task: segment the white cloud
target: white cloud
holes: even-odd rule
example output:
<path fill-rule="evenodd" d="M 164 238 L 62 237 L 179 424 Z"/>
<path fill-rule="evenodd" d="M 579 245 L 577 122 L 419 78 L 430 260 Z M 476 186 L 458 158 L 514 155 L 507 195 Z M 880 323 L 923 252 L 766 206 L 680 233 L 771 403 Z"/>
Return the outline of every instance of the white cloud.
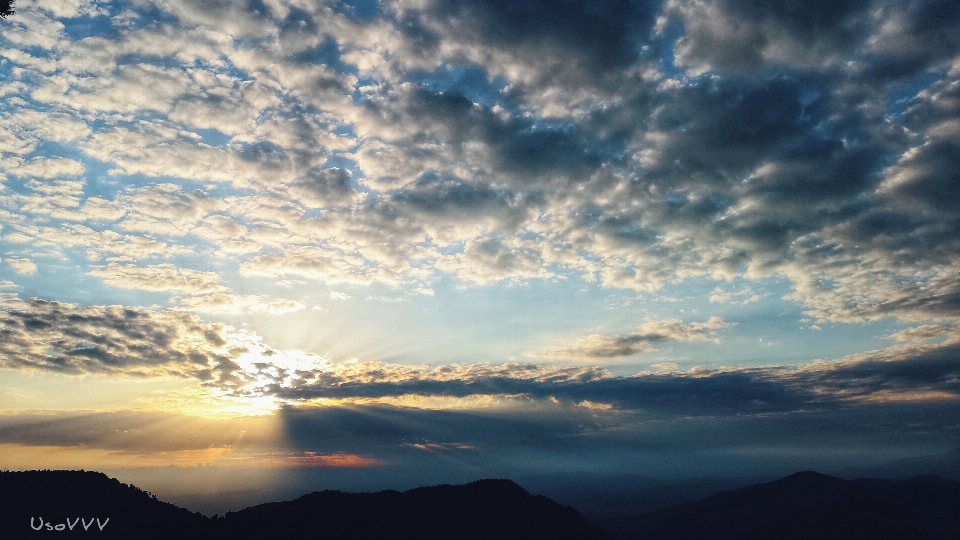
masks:
<path fill-rule="evenodd" d="M 486 285 L 500 281 L 519 283 L 531 279 L 549 279 L 559 277 L 547 268 L 537 249 L 523 245 L 518 242 L 505 242 L 497 238 L 470 239 L 460 254 L 444 256 L 436 264 L 439 269 L 457 275 L 461 280 L 480 285 Z"/>
<path fill-rule="evenodd" d="M 199 295 L 227 291 L 226 287 L 220 285 L 220 276 L 215 273 L 179 268 L 171 264 L 160 264 L 148 266 L 122 265 L 112 264 L 105 267 L 92 270 L 87 274 L 103 279 L 107 285 L 120 288 L 158 292 L 167 292 L 194 295 Z"/>
<path fill-rule="evenodd" d="M 16 272 L 23 275 L 30 275 L 35 274 L 39 271 L 37 265 L 29 259 L 21 258 L 7 258 L 5 261 L 9 267 L 13 269 Z"/>
<path fill-rule="evenodd" d="M 947 336 L 947 329 L 939 325 L 924 325 L 899 331 L 887 336 L 887 339 L 891 339 L 900 342 L 922 343 Z"/>
<path fill-rule="evenodd" d="M 263 312 L 271 314 L 279 315 L 297 312 L 307 307 L 301 302 L 292 300 L 278 300 L 268 303 L 262 303 L 255 305 L 250 308 L 250 312 Z"/>
<path fill-rule="evenodd" d="M 652 319 L 645 322 L 634 332 L 626 335 L 610 335 L 592 334 L 557 347 L 551 348 L 536 355 L 545 358 L 571 358 L 584 360 L 609 359 L 633 356 L 637 354 L 656 350 L 653 344 L 666 341 L 688 342 L 713 340 L 719 342 L 715 335 L 716 331 L 730 326 L 718 317 L 711 317 L 708 321 L 686 324 L 678 319 Z"/>
<path fill-rule="evenodd" d="M 278 315 L 296 312 L 306 307 L 302 302 L 286 299 L 281 299 L 269 301 L 263 295 L 237 295 L 226 293 L 220 293 L 201 296 L 178 298 L 178 305 L 172 309 L 200 313 L 219 314 L 266 313 Z"/>

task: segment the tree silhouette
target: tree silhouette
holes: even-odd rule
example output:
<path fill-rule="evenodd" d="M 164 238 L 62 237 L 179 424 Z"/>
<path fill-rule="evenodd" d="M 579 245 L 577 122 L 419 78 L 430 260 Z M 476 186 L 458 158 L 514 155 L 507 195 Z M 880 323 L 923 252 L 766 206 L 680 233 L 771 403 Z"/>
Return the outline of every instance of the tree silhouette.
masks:
<path fill-rule="evenodd" d="M 0 0 L 0 19 L 6 19 L 10 15 L 14 14 L 14 8 L 15 0 Z"/>

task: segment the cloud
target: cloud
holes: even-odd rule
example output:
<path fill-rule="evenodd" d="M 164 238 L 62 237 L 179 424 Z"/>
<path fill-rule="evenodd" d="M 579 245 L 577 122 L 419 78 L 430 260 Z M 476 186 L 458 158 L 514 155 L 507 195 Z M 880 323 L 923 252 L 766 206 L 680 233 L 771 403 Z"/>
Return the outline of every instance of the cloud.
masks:
<path fill-rule="evenodd" d="M 29 259 L 17 258 L 7 258 L 6 261 L 7 265 L 20 275 L 30 275 L 35 274 L 39 271 L 37 265 Z"/>
<path fill-rule="evenodd" d="M 36 178 L 47 179 L 65 176 L 77 176 L 83 174 L 85 169 L 82 163 L 66 158 L 47 158 L 35 157 L 28 161 L 16 158 L 0 161 L 0 169 L 6 169 L 7 174 L 18 176 L 22 178 Z"/>
<path fill-rule="evenodd" d="M 219 284 L 220 279 L 217 273 L 178 268 L 171 264 L 161 264 L 143 267 L 131 265 L 120 265 L 112 264 L 105 267 L 90 271 L 89 275 L 101 278 L 106 284 L 119 288 L 159 292 L 168 292 L 191 295 L 200 295 L 225 291 L 228 289 Z"/>
<path fill-rule="evenodd" d="M 945 329 L 939 325 L 923 325 L 918 327 L 910 328 L 892 334 L 886 337 L 899 342 L 923 342 L 942 337 L 946 334 Z"/>
<path fill-rule="evenodd" d="M 175 236 L 183 236 L 194 228 L 199 220 L 223 207 L 223 201 L 210 197 L 201 190 L 185 191 L 178 185 L 170 184 L 159 184 L 131 190 L 117 198 L 123 207 L 131 209 L 118 225 L 121 230 L 133 232 L 158 233 Z"/>
<path fill-rule="evenodd" d="M 580 338 L 565 346 L 549 349 L 543 355 L 565 358 L 615 358 L 631 356 L 639 353 L 657 350 L 652 345 L 644 340 L 642 334 L 623 336 L 619 335 L 607 336 L 593 334 L 585 337 Z"/>
<path fill-rule="evenodd" d="M 337 403 L 394 403 L 417 407 L 416 395 L 426 399 L 421 406 L 432 409 L 431 399 L 493 398 L 505 400 L 505 406 L 515 400 L 558 401 L 574 406 L 586 401 L 606 407 L 578 407 L 585 410 L 647 410 L 672 415 L 758 414 L 816 409 L 835 410 L 854 404 L 951 402 L 959 399 L 956 339 L 937 345 L 897 345 L 888 349 L 854 355 L 829 362 L 820 361 L 793 367 L 774 366 L 663 371 L 618 377 L 599 366 L 542 366 L 527 364 L 422 366 L 367 362 L 334 363 L 303 351 L 272 349 L 257 336 L 178 312 L 102 306 L 81 307 L 35 299 L 26 301 L 7 294 L 0 312 L 0 367 L 33 372 L 51 372 L 72 375 L 95 374 L 132 377 L 179 377 L 232 397 L 258 396 L 294 405 L 329 399 Z M 676 320 L 648 321 L 635 334 L 652 343 L 670 340 L 709 340 L 710 332 L 726 325 L 715 317 L 703 323 L 685 324 Z"/>
<path fill-rule="evenodd" d="M 307 175 L 295 181 L 288 190 L 291 197 L 296 199 L 311 207 L 338 206 L 358 202 L 361 196 L 354 188 L 350 186 L 351 175 L 350 171 L 337 168 L 331 168 L 320 170 L 316 169 L 309 171 Z"/>
<path fill-rule="evenodd" d="M 413 395 L 461 397 L 481 394 L 542 399 L 554 398 L 575 404 L 584 401 L 612 404 L 621 409 L 640 409 L 671 414 L 758 414 L 767 412 L 844 407 L 847 403 L 952 402 L 960 398 L 960 390 L 956 383 L 957 367 L 950 359 L 956 345 L 939 347 L 903 348 L 861 354 L 831 362 L 817 362 L 794 368 L 777 367 L 729 368 L 617 377 L 601 368 L 551 368 L 523 365 L 483 366 L 453 366 L 432 369 L 368 364 L 357 364 L 311 378 L 305 377 L 284 388 L 272 387 L 275 396 L 289 400 L 326 399 L 382 399 Z"/>
<path fill-rule="evenodd" d="M 641 2 L 609 1 L 590 6 L 565 1 L 557 3 L 529 0 L 513 3 L 499 1 L 465 2 L 457 0 L 444 0 L 430 3 L 427 14 L 438 19 L 435 24 L 451 25 L 455 21 L 467 21 L 466 31 L 475 34 L 462 36 L 467 39 L 479 40 L 495 47 L 543 49 L 551 54 L 569 53 L 573 60 L 589 64 L 589 69 L 603 70 L 631 65 L 637 56 L 637 45 L 643 32 L 651 26 L 654 6 Z M 454 28 L 446 26 L 443 30 L 450 33 Z"/>
<path fill-rule="evenodd" d="M 304 303 L 294 300 L 282 299 L 269 302 L 263 295 L 236 295 L 224 293 L 208 295 L 180 298 L 177 305 L 173 309 L 198 313 L 221 314 L 261 313 L 282 314 L 297 312 L 305 308 Z"/>
<path fill-rule="evenodd" d="M 73 305 L 36 299 L 22 300 L 14 296 L 3 297 L 0 309 L 2 367 L 33 372 L 49 372 L 75 375 L 98 374 L 137 377 L 171 376 L 202 381 L 215 381 L 218 386 L 233 388 L 252 381 L 254 377 L 236 362 L 244 352 L 256 347 L 256 340 L 218 324 L 204 323 L 194 316 L 168 311 L 161 312 L 117 306 L 93 306 L 82 308 Z"/>
<path fill-rule="evenodd" d="M 3 236 L 3 240 L 15 244 L 30 244 L 40 247 L 48 247 L 53 246 L 86 248 L 88 260 L 97 261 L 105 255 L 109 255 L 120 261 L 145 260 L 194 253 L 187 246 L 173 245 L 140 235 L 124 235 L 110 229 L 99 231 L 85 225 L 65 223 L 57 227 L 14 224 L 8 228 L 13 231 Z"/>
<path fill-rule="evenodd" d="M 876 32 L 868 40 L 869 49 L 880 57 L 874 69 L 881 75 L 902 76 L 930 68 L 941 62 L 951 61 L 960 45 L 954 34 L 960 26 L 960 13 L 951 3 L 934 0 L 929 0 L 905 5 L 894 3 L 882 3 L 874 15 Z"/>
<path fill-rule="evenodd" d="M 48 11 L 54 16 L 60 18 L 72 18 L 82 14 L 86 15 L 95 10 L 92 2 L 88 0 L 55 0 L 51 2 L 45 2 L 41 5 L 36 5 L 36 7 Z"/>
<path fill-rule="evenodd" d="M 265 304 L 259 304 L 251 308 L 252 311 L 264 311 L 271 314 L 285 314 L 299 311 L 305 308 L 305 306 L 302 302 L 290 300 L 280 300 Z"/>
<path fill-rule="evenodd" d="M 272 255 L 259 255 L 243 263 L 239 269 L 242 276 L 262 276 L 267 277 L 298 276 L 330 283 L 366 284 L 378 282 L 394 285 L 400 283 L 400 277 L 386 269 L 382 269 L 361 257 L 353 254 L 345 254 L 337 250 L 318 247 L 291 247 L 282 254 Z"/>
<path fill-rule="evenodd" d="M 639 2 L 439 1 L 383 3 L 377 15 L 362 19 L 323 3 L 296 8 L 278 1 L 253 11 L 218 2 L 203 9 L 172 1 L 158 7 L 172 16 L 162 21 L 135 5 L 119 14 L 87 2 L 25 7 L 4 37 L 19 75 L 0 90 L 14 109 L 0 114 L 5 177 L 3 239 L 19 250 L 11 258 L 33 257 L 26 250 L 83 250 L 88 271 L 103 272 L 136 262 L 153 269 L 162 258 L 198 255 L 236 263 L 243 278 L 296 276 L 329 284 L 372 285 L 426 291 L 450 275 L 465 287 L 580 279 L 607 288 L 649 292 L 697 278 L 758 280 L 781 275 L 794 284 L 788 299 L 818 321 L 857 322 L 892 317 L 920 324 L 958 319 L 956 178 L 957 144 L 957 11 L 947 2 L 809 2 L 794 8 L 760 0 Z M 103 10 L 116 32 L 75 39 L 58 18 Z M 595 336 L 577 346 L 585 351 L 638 352 L 650 343 L 628 336 Z M 199 310 L 227 305 L 216 282 L 194 303 Z M 712 299 L 750 303 L 759 297 L 719 290 Z"/>
<path fill-rule="evenodd" d="M 696 75 L 712 70 L 739 73 L 753 73 L 770 64 L 783 64 L 806 67 L 816 67 L 838 64 L 869 36 L 869 1 L 863 0 L 836 2 L 807 2 L 798 8 L 788 8 L 777 2 L 761 0 L 706 2 L 672 0 L 666 4 L 666 12 L 679 18 L 684 28 L 684 34 L 676 44 L 676 63 Z"/>
<path fill-rule="evenodd" d="M 735 300 L 741 304 L 739 305 L 746 305 L 752 303 L 757 302 L 762 298 L 758 295 L 752 293 L 751 289 L 745 289 L 734 292 L 725 291 L 718 287 L 711 291 L 709 298 L 710 303 L 727 303 Z M 740 301 L 740 298 L 745 296 L 748 297 Z"/>
<path fill-rule="evenodd" d="M 679 341 L 684 342 L 714 340 L 715 331 L 730 326 L 718 317 L 711 317 L 708 321 L 685 324 L 678 319 L 652 320 L 643 323 L 637 331 L 625 336 L 619 335 L 606 336 L 598 334 L 593 334 L 576 340 L 566 345 L 549 349 L 539 355 L 548 358 L 552 357 L 584 359 L 588 360 L 619 358 L 656 350 L 653 343 L 665 341 Z"/>
<path fill-rule="evenodd" d="M 462 254 L 445 256 L 436 263 L 439 269 L 458 275 L 461 280 L 481 285 L 485 285 L 504 280 L 520 283 L 529 279 L 555 278 L 557 276 L 546 268 L 536 249 L 526 247 L 518 242 L 505 243 L 500 238 L 484 238 L 470 241 L 465 245 Z"/>
<path fill-rule="evenodd" d="M 191 234 L 207 241 L 219 249 L 218 255 L 225 257 L 243 255 L 260 251 L 263 247 L 258 243 L 248 239 L 251 230 L 228 217 L 220 215 L 212 215 L 203 219 L 198 226 L 190 231 Z"/>

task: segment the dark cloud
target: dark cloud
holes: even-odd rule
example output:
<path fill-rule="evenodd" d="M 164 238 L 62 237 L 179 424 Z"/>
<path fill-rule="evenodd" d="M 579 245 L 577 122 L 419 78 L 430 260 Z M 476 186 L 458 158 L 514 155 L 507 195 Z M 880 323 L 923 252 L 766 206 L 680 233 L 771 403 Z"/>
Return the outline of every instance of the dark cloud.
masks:
<path fill-rule="evenodd" d="M 411 43 L 415 51 L 425 51 L 435 49 L 441 42 L 441 37 L 435 32 L 427 28 L 420 19 L 417 13 L 413 12 L 407 12 L 397 20 L 397 27 Z"/>
<path fill-rule="evenodd" d="M 796 175 L 815 171 L 819 176 L 811 179 L 775 182 L 772 187 L 765 183 L 762 189 L 779 192 L 783 199 L 849 196 L 863 188 L 865 179 L 879 164 L 856 157 L 863 151 L 857 147 L 845 147 L 842 140 L 846 133 L 825 129 L 834 120 L 829 117 L 834 114 L 821 86 L 824 82 L 788 76 L 746 82 L 734 79 L 708 80 L 682 87 L 662 102 L 647 120 L 646 130 L 665 134 L 666 139 L 653 147 L 658 158 L 642 171 L 646 177 L 695 184 L 707 182 L 736 186 L 767 162 L 777 167 L 775 174 L 790 175 L 790 168 L 802 169 Z"/>
<path fill-rule="evenodd" d="M 329 207 L 337 207 L 354 202 L 358 199 L 359 194 L 352 184 L 352 174 L 349 170 L 338 168 L 312 168 L 304 175 L 291 184 L 291 193 L 298 200 L 308 206 Z"/>
<path fill-rule="evenodd" d="M 871 358 L 858 362 L 844 363 L 821 370 L 812 369 L 807 373 L 800 373 L 801 384 L 813 385 L 823 384 L 846 398 L 869 398 L 875 394 L 879 400 L 884 400 L 887 395 L 892 394 L 895 401 L 896 395 L 923 394 L 927 392 L 939 392 L 957 395 L 960 390 L 960 365 L 957 361 L 960 345 L 952 344 L 923 351 L 892 361 L 888 358 Z"/>
<path fill-rule="evenodd" d="M 953 59 L 960 50 L 960 10 L 955 3 L 948 0 L 929 0 L 912 2 L 895 0 L 878 3 L 875 19 L 876 30 L 871 39 L 871 50 L 874 54 L 869 59 L 869 74 L 882 80 L 908 78 Z"/>
<path fill-rule="evenodd" d="M 960 206 L 960 138 L 952 140 L 931 141 L 903 160 L 891 171 L 890 188 L 883 191 L 898 205 L 904 205 L 920 213 L 933 209 L 957 217 L 957 210 Z"/>
<path fill-rule="evenodd" d="M 497 155 L 502 166 L 507 172 L 522 176 L 535 176 L 555 174 L 576 178 L 586 176 L 601 165 L 602 161 L 596 150 L 585 145 L 575 134 L 560 130 L 524 130 L 513 133 L 511 137 L 501 136 L 497 146 Z"/>
<path fill-rule="evenodd" d="M 416 395 L 458 397 L 490 394 L 497 395 L 521 395 L 536 399 L 556 398 L 578 403 L 584 400 L 601 403 L 611 403 L 626 409 L 641 409 L 673 414 L 752 413 L 791 410 L 812 401 L 813 397 L 807 390 L 794 388 L 784 383 L 764 377 L 765 373 L 734 372 L 712 374 L 701 376 L 670 376 L 648 375 L 633 377 L 604 378 L 590 381 L 545 383 L 533 380 L 504 377 L 492 377 L 475 380 L 414 380 L 386 383 L 336 383 L 336 377 L 325 377 L 316 383 L 296 386 L 291 388 L 275 388 L 276 396 L 288 399 L 305 399 L 318 397 L 337 398 L 359 397 L 376 398 Z"/>
<path fill-rule="evenodd" d="M 455 177 L 442 176 L 432 171 L 427 171 L 412 185 L 407 186 L 384 200 L 380 206 L 386 206 L 401 215 L 410 215 L 425 223 L 429 235 L 444 227 L 457 226 L 461 227 L 478 224 L 500 231 L 514 231 L 529 219 L 543 202 L 541 193 L 535 190 L 524 193 L 506 189 L 496 189 L 483 184 L 472 184 Z"/>
<path fill-rule="evenodd" d="M 480 366 L 463 370 L 454 377 L 445 376 L 443 371 L 415 372 L 372 371 L 373 380 L 335 372 L 317 374 L 316 378 L 297 381 L 288 387 L 272 386 L 267 392 L 284 399 L 299 400 L 315 398 L 392 398 L 410 395 L 459 397 L 482 395 L 523 396 L 533 399 L 559 399 L 574 403 L 584 401 L 613 404 L 622 409 L 655 411 L 666 414 L 748 414 L 843 406 L 850 403 L 958 399 L 960 368 L 953 359 L 960 349 L 955 345 L 886 353 L 833 363 L 814 364 L 796 369 L 780 368 L 749 368 L 657 375 L 643 374 L 632 377 L 612 377 L 602 371 L 560 370 L 549 380 L 544 380 L 542 368 L 506 365 L 493 370 Z"/>
<path fill-rule="evenodd" d="M 171 311 L 159 312 L 138 308 L 93 306 L 85 308 L 38 299 L 24 300 L 6 297 L 0 307 L 0 366 L 10 369 L 71 374 L 109 374 L 141 377 L 165 375 L 213 380 L 227 387 L 234 387 L 249 378 L 231 357 L 230 349 L 242 350 L 242 344 L 227 336 L 227 329 L 221 324 L 202 323 L 197 317 Z"/>
<path fill-rule="evenodd" d="M 375 405 L 314 408 L 286 407 L 279 413 L 287 430 L 289 443 L 294 449 L 319 452 L 365 451 L 391 464 L 393 470 L 412 465 L 422 476 L 425 467 L 496 471 L 500 474 L 551 470 L 561 463 L 579 470 L 601 470 L 610 473 L 637 472 L 655 476 L 744 473 L 744 469 L 822 467 L 844 463 L 844 455 L 854 451 L 859 457 L 896 448 L 929 445 L 949 447 L 960 442 L 948 427 L 960 420 L 956 407 L 948 402 L 877 404 L 870 407 L 811 408 L 788 411 L 716 411 L 705 415 L 665 413 L 661 410 L 603 411 L 563 402 L 546 406 L 485 410 L 439 411 Z"/>
<path fill-rule="evenodd" d="M 428 8 L 428 14 L 451 26 L 465 24 L 485 43 L 496 47 L 511 48 L 529 46 L 566 53 L 587 66 L 589 70 L 598 72 L 628 66 L 636 60 L 643 40 L 648 38 L 660 1 L 609 0 L 586 3 L 570 0 L 555 2 L 539 0 L 522 0 L 518 1 L 498 0 L 469 1 L 463 0 L 439 0 Z"/>
<path fill-rule="evenodd" d="M 390 182 L 409 183 L 415 178 L 428 179 L 432 176 L 448 177 L 462 175 L 464 170 L 470 170 L 473 176 L 471 184 L 507 184 L 523 191 L 539 188 L 541 184 L 563 184 L 588 179 L 608 159 L 622 150 L 622 135 L 600 134 L 564 122 L 541 122 L 519 115 L 505 114 L 499 103 L 476 102 L 458 89 L 433 90 L 427 85 L 405 83 L 386 94 L 363 101 L 365 129 L 390 141 L 391 146 L 400 153 L 401 167 L 385 168 L 382 176 L 372 178 L 374 187 Z"/>
<path fill-rule="evenodd" d="M 845 55 L 855 50 L 869 35 L 869 0 L 847 0 L 838 2 L 814 1 L 795 4 L 764 0 L 728 0 L 716 2 L 696 2 L 680 0 L 668 3 L 667 12 L 679 17 L 683 22 L 685 33 L 676 46 L 677 63 L 698 73 L 711 70 L 739 73 L 755 73 L 770 64 L 784 64 L 819 68 L 821 63 L 837 63 Z"/>

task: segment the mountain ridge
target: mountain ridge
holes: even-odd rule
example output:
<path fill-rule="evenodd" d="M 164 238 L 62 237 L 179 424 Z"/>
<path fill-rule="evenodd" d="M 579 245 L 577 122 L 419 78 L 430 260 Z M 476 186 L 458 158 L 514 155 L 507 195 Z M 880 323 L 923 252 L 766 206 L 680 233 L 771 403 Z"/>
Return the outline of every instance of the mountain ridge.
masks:
<path fill-rule="evenodd" d="M 854 478 L 863 477 L 892 479 L 897 480 L 914 478 L 926 475 L 933 475 L 954 480 L 960 480 L 960 447 L 940 454 L 915 457 L 904 458 L 872 466 L 848 467 L 835 471 L 833 475 L 844 478 Z"/>
<path fill-rule="evenodd" d="M 99 538 L 258 539 L 265 537 L 322 537 L 326 539 L 507 539 L 547 538 L 565 540 L 674 540 L 692 538 L 708 540 L 779 538 L 784 539 L 889 539 L 946 540 L 960 537 L 960 482 L 930 475 L 904 480 L 865 478 L 848 480 L 807 470 L 773 481 L 721 492 L 699 500 L 637 515 L 594 515 L 589 520 L 570 507 L 530 492 L 510 480 L 487 479 L 460 485 L 442 485 L 351 494 L 332 490 L 314 491 L 291 500 L 262 503 L 212 518 L 158 500 L 154 495 L 98 472 L 76 471 L 0 472 L 0 527 L 5 539 L 35 537 L 38 527 L 60 530 L 86 526 Z"/>
<path fill-rule="evenodd" d="M 532 495 L 510 480 L 481 480 L 460 486 L 445 485 L 421 487 L 402 492 L 389 490 L 373 493 L 346 493 L 328 490 L 307 494 L 293 500 L 265 503 L 212 519 L 159 500 L 152 494 L 97 472 L 85 471 L 2 471 L 0 475 L 0 529 L 8 539 L 35 537 L 38 530 L 79 531 L 79 527 L 97 518 L 98 530 L 92 531 L 98 538 L 191 539 L 227 538 L 237 540 L 271 537 L 313 537 L 321 530 L 325 539 L 426 539 L 457 538 L 465 540 L 491 538 L 514 540 L 537 538 L 555 538 L 561 540 L 609 540 L 609 536 L 570 507 L 561 505 L 543 496 Z M 48 530 L 36 519 L 52 525 Z"/>
<path fill-rule="evenodd" d="M 846 480 L 812 471 L 802 471 L 774 481 L 722 492 L 698 501 L 635 516 L 621 516 L 593 521 L 617 539 L 672 540 L 691 538 L 710 540 L 794 539 L 815 538 L 819 540 L 868 538 L 874 540 L 907 538 L 936 540 L 960 537 L 960 519 L 953 515 L 960 506 L 960 483 L 948 479 L 923 477 L 901 481 L 874 479 Z"/>

